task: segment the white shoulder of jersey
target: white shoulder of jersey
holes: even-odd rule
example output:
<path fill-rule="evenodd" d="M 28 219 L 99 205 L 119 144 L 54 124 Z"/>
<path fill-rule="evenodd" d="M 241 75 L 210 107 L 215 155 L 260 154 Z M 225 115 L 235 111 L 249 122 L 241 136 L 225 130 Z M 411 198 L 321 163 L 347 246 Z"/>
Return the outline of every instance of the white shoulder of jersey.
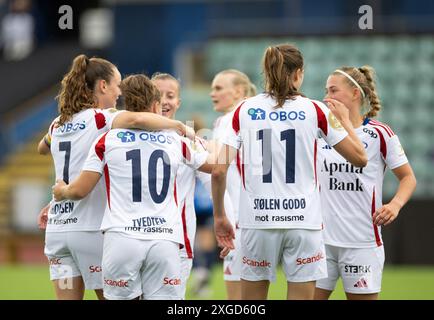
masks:
<path fill-rule="evenodd" d="M 378 134 L 380 142 L 380 151 L 383 158 L 389 168 L 393 170 L 404 164 L 408 163 L 408 160 L 406 156 L 403 148 L 400 142 L 398 136 L 394 132 L 388 125 L 376 120 L 369 119 L 368 125 L 372 128 L 373 134 Z"/>

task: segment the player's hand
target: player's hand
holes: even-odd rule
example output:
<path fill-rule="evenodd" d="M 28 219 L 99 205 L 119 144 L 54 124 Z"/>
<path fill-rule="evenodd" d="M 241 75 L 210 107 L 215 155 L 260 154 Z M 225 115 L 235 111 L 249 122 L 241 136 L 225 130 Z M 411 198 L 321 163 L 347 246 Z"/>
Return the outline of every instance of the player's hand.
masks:
<path fill-rule="evenodd" d="M 342 123 L 349 121 L 349 110 L 344 104 L 339 101 L 334 99 L 327 98 L 323 100 L 326 102 L 330 110 L 339 122 Z"/>
<path fill-rule="evenodd" d="M 381 208 L 377 209 L 373 216 L 373 221 L 375 225 L 379 226 L 383 225 L 384 226 L 388 225 L 394 221 L 397 217 L 399 213 L 400 209 L 400 207 L 392 202 L 389 203 L 384 205 Z"/>
<path fill-rule="evenodd" d="M 190 127 L 184 124 L 180 121 L 178 121 L 178 127 L 177 131 L 179 135 L 184 136 L 193 141 L 195 140 L 195 136 L 196 134 L 193 128 Z"/>
<path fill-rule="evenodd" d="M 48 217 L 48 211 L 50 207 L 50 204 L 48 204 L 48 205 L 41 209 L 41 210 L 38 215 L 37 220 L 38 226 L 41 230 L 45 230 L 47 225 Z"/>
<path fill-rule="evenodd" d="M 225 215 L 221 217 L 214 215 L 215 219 L 214 220 L 214 229 L 217 242 L 219 247 L 223 248 L 234 249 L 234 244 L 233 239 L 235 239 L 235 235 L 234 230 L 232 225 Z"/>
<path fill-rule="evenodd" d="M 65 199 L 63 195 L 63 191 L 66 184 L 63 180 L 59 179 L 57 181 L 56 179 L 56 183 L 52 188 L 52 192 L 53 196 L 56 201 L 60 201 L 64 199 Z"/>
<path fill-rule="evenodd" d="M 219 255 L 221 259 L 223 259 L 229 254 L 230 250 L 229 248 L 225 247 L 220 251 L 220 255 Z"/>
<path fill-rule="evenodd" d="M 184 135 L 189 139 L 193 141 L 195 141 L 195 136 L 196 134 L 193 128 L 190 127 L 185 125 L 185 133 Z"/>

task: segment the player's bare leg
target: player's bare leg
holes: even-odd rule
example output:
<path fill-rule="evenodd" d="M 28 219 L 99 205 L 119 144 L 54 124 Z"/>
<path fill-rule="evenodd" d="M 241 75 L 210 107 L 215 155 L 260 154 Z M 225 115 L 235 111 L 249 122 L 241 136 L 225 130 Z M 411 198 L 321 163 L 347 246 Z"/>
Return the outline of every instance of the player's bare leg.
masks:
<path fill-rule="evenodd" d="M 230 300 L 241 300 L 241 281 L 225 281 L 226 290 L 227 294 L 227 299 Z"/>
<path fill-rule="evenodd" d="M 80 276 L 76 277 L 63 279 L 53 280 L 56 296 L 58 300 L 83 300 L 84 294 L 84 283 L 82 278 L 83 277 Z"/>
<path fill-rule="evenodd" d="M 314 300 L 328 300 L 333 291 L 317 288 L 315 289 Z"/>
<path fill-rule="evenodd" d="M 378 293 L 370 294 L 360 294 L 346 293 L 347 299 L 350 300 L 378 300 Z"/>
<path fill-rule="evenodd" d="M 103 289 L 95 289 L 95 293 L 99 301 L 100 300 L 105 300 L 103 293 Z"/>
<path fill-rule="evenodd" d="M 287 297 L 288 300 L 313 300 L 314 298 L 316 281 L 310 281 L 308 282 L 302 282 L 298 283 L 294 282 L 288 282 L 288 286 Z"/>
<path fill-rule="evenodd" d="M 241 299 L 246 300 L 266 300 L 268 295 L 268 291 L 270 282 L 268 280 L 254 281 L 249 281 L 241 279 Z"/>

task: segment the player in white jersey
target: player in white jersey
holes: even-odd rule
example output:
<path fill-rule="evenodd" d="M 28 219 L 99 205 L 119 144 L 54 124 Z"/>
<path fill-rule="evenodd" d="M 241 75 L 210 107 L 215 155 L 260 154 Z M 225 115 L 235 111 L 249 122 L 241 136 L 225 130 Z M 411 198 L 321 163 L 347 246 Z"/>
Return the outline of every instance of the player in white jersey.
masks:
<path fill-rule="evenodd" d="M 303 57 L 295 46 L 288 44 L 267 47 L 264 55 L 263 66 L 265 78 L 266 93 L 245 100 L 235 110 L 232 121 L 232 128 L 224 140 L 225 146 L 219 157 L 219 161 L 212 174 L 212 181 L 216 237 L 221 246 L 232 248 L 234 232 L 222 206 L 222 202 L 228 164 L 235 156 L 237 150 L 242 149 L 242 189 L 240 196 L 239 226 L 241 230 L 241 252 L 242 256 L 241 279 L 242 299 L 267 299 L 269 281 L 275 281 L 276 267 L 281 261 L 287 280 L 287 299 L 313 299 L 316 280 L 327 277 L 324 247 L 322 236 L 322 223 L 316 163 L 317 141 L 320 136 L 352 163 L 359 166 L 366 165 L 366 153 L 352 126 L 345 108 L 330 107 L 341 124 L 334 117 L 328 108 L 319 102 L 304 97 L 298 92 L 303 80 Z"/>
<path fill-rule="evenodd" d="M 195 182 L 197 171 L 186 164 L 180 164 L 176 180 L 180 214 L 182 219 L 184 242 L 184 246 L 181 250 L 181 292 L 183 299 L 185 297 L 187 281 L 191 273 L 195 235 L 196 231 L 196 214 L 194 208 L 194 198 Z M 180 84 L 178 80 L 171 75 L 162 73 L 158 73 L 153 75 L 151 79 L 161 94 L 161 99 L 162 115 L 171 119 L 175 118 L 176 113 L 179 108 L 181 103 L 180 94 Z M 205 151 L 204 141 L 198 140 L 194 143 L 186 139 L 184 142 L 188 144 L 194 149 L 199 148 Z"/>
<path fill-rule="evenodd" d="M 200 180 L 211 196 L 211 175 L 196 170 L 190 166 L 181 163 L 177 175 L 176 183 L 177 185 L 177 192 L 180 214 L 182 218 L 184 241 L 185 245 L 181 250 L 181 288 L 182 296 L 185 298 L 187 280 L 188 280 L 191 272 L 192 264 L 192 260 L 194 256 L 194 246 L 196 231 L 196 214 L 194 206 L 194 194 L 196 177 Z M 170 74 L 164 73 L 157 73 L 152 76 L 151 80 L 160 92 L 161 98 L 162 115 L 171 119 L 175 119 L 176 113 L 181 104 L 180 93 L 180 84 L 178 80 Z M 194 144 L 190 139 L 183 139 L 183 141 L 195 150 L 206 151 L 206 141 L 196 136 Z M 230 206 L 230 199 L 227 200 Z M 227 193 L 224 197 L 229 197 Z M 229 210 L 232 209 L 225 207 Z"/>
<path fill-rule="evenodd" d="M 222 145 L 221 141 L 230 129 L 234 110 L 237 105 L 244 99 L 256 95 L 256 89 L 246 74 L 234 69 L 227 69 L 216 74 L 212 82 L 210 95 L 214 106 L 214 110 L 224 114 L 216 120 L 214 125 L 213 136 L 214 145 L 217 153 L 221 149 Z M 228 300 L 237 300 L 241 299 L 240 269 L 241 262 L 239 236 L 236 239 L 237 243 L 234 250 L 232 250 L 225 256 L 223 265 L 224 271 L 224 278 Z M 236 158 L 231 164 L 228 171 L 226 186 L 230 199 L 233 208 L 233 212 L 226 211 L 232 222 L 237 234 L 239 233 L 238 224 L 240 194 L 241 186 L 241 154 L 238 153 Z"/>
<path fill-rule="evenodd" d="M 193 168 L 210 171 L 212 166 L 205 163 L 208 156 L 207 152 L 197 153 L 177 135 L 169 131 L 155 131 L 123 130 L 119 129 L 110 131 L 98 138 L 91 149 L 80 176 L 67 187 L 62 180 L 52 189 L 56 199 L 70 198 L 75 199 L 85 197 L 96 185 L 104 174 L 108 203 L 101 227 L 105 233 L 102 270 L 104 280 L 104 297 L 110 299 L 133 299 L 142 295 L 146 299 L 179 299 L 183 297 L 180 291 L 181 277 L 179 245 L 184 245 L 184 237 L 175 181 L 180 164 L 185 163 Z M 161 112 L 159 91 L 145 75 L 132 75 L 121 82 L 127 110 Z"/>
<path fill-rule="evenodd" d="M 368 66 L 358 67 L 343 67 L 336 70 L 329 76 L 326 86 L 326 99 L 334 99 L 348 107 L 351 121 L 359 138 L 363 143 L 368 156 L 368 163 L 366 167 L 358 168 L 350 164 L 322 140 L 318 145 L 319 175 L 324 222 L 324 237 L 327 258 L 328 278 L 317 281 L 316 299 L 328 299 L 339 277 L 343 279 L 343 285 L 348 299 L 376 300 L 380 291 L 384 259 L 384 250 L 380 226 L 389 224 L 396 219 L 401 208 L 410 198 L 416 186 L 415 176 L 397 137 L 389 126 L 373 119 L 381 108 L 374 80 L 374 70 Z M 391 169 L 399 181 L 399 187 L 393 199 L 388 204 L 382 205 L 382 187 L 386 166 Z M 366 103 L 369 107 L 369 111 L 363 115 L 361 110 Z"/>
<path fill-rule="evenodd" d="M 121 92 L 119 86 L 122 77 L 116 67 L 107 60 L 96 58 L 89 59 L 83 54 L 74 59 L 70 72 L 64 77 L 59 97 L 60 117 L 56 118 L 50 126 L 48 133 L 37 147 L 40 153 L 51 153 L 54 160 L 56 179 L 62 179 L 67 182 L 76 177 L 81 170 L 90 147 L 97 136 L 111 128 L 122 127 L 157 129 L 174 127 L 179 128 L 183 127 L 182 123 L 171 122 L 160 116 L 146 113 L 118 112 L 113 108 Z M 102 236 L 99 231 L 105 206 L 101 198 L 104 194 L 103 185 L 99 184 L 88 198 L 81 201 L 71 201 L 51 202 L 47 216 L 46 240 L 45 251 L 50 263 L 50 278 L 54 282 L 57 299 L 82 299 L 85 288 L 95 290 L 99 298 L 103 298 L 102 293 L 101 261 L 102 253 Z M 44 229 L 44 222 L 39 221 Z M 112 108 L 107 110 L 102 108 Z"/>

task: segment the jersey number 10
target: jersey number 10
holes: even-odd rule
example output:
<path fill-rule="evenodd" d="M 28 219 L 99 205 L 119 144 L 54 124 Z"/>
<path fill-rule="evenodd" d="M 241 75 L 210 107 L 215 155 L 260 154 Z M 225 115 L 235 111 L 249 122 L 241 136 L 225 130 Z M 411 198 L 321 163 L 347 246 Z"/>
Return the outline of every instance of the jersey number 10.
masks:
<path fill-rule="evenodd" d="M 170 159 L 166 152 L 162 150 L 154 150 L 150 156 L 148 167 L 148 185 L 151 198 L 156 203 L 162 203 L 166 198 L 168 191 L 171 172 Z M 126 152 L 126 159 L 127 161 L 131 160 L 132 164 L 132 190 L 133 202 L 142 202 L 142 181 L 141 158 L 140 149 L 135 149 L 130 151 Z M 157 163 L 160 158 L 162 160 L 163 168 L 163 181 L 160 193 L 157 192 Z"/>

